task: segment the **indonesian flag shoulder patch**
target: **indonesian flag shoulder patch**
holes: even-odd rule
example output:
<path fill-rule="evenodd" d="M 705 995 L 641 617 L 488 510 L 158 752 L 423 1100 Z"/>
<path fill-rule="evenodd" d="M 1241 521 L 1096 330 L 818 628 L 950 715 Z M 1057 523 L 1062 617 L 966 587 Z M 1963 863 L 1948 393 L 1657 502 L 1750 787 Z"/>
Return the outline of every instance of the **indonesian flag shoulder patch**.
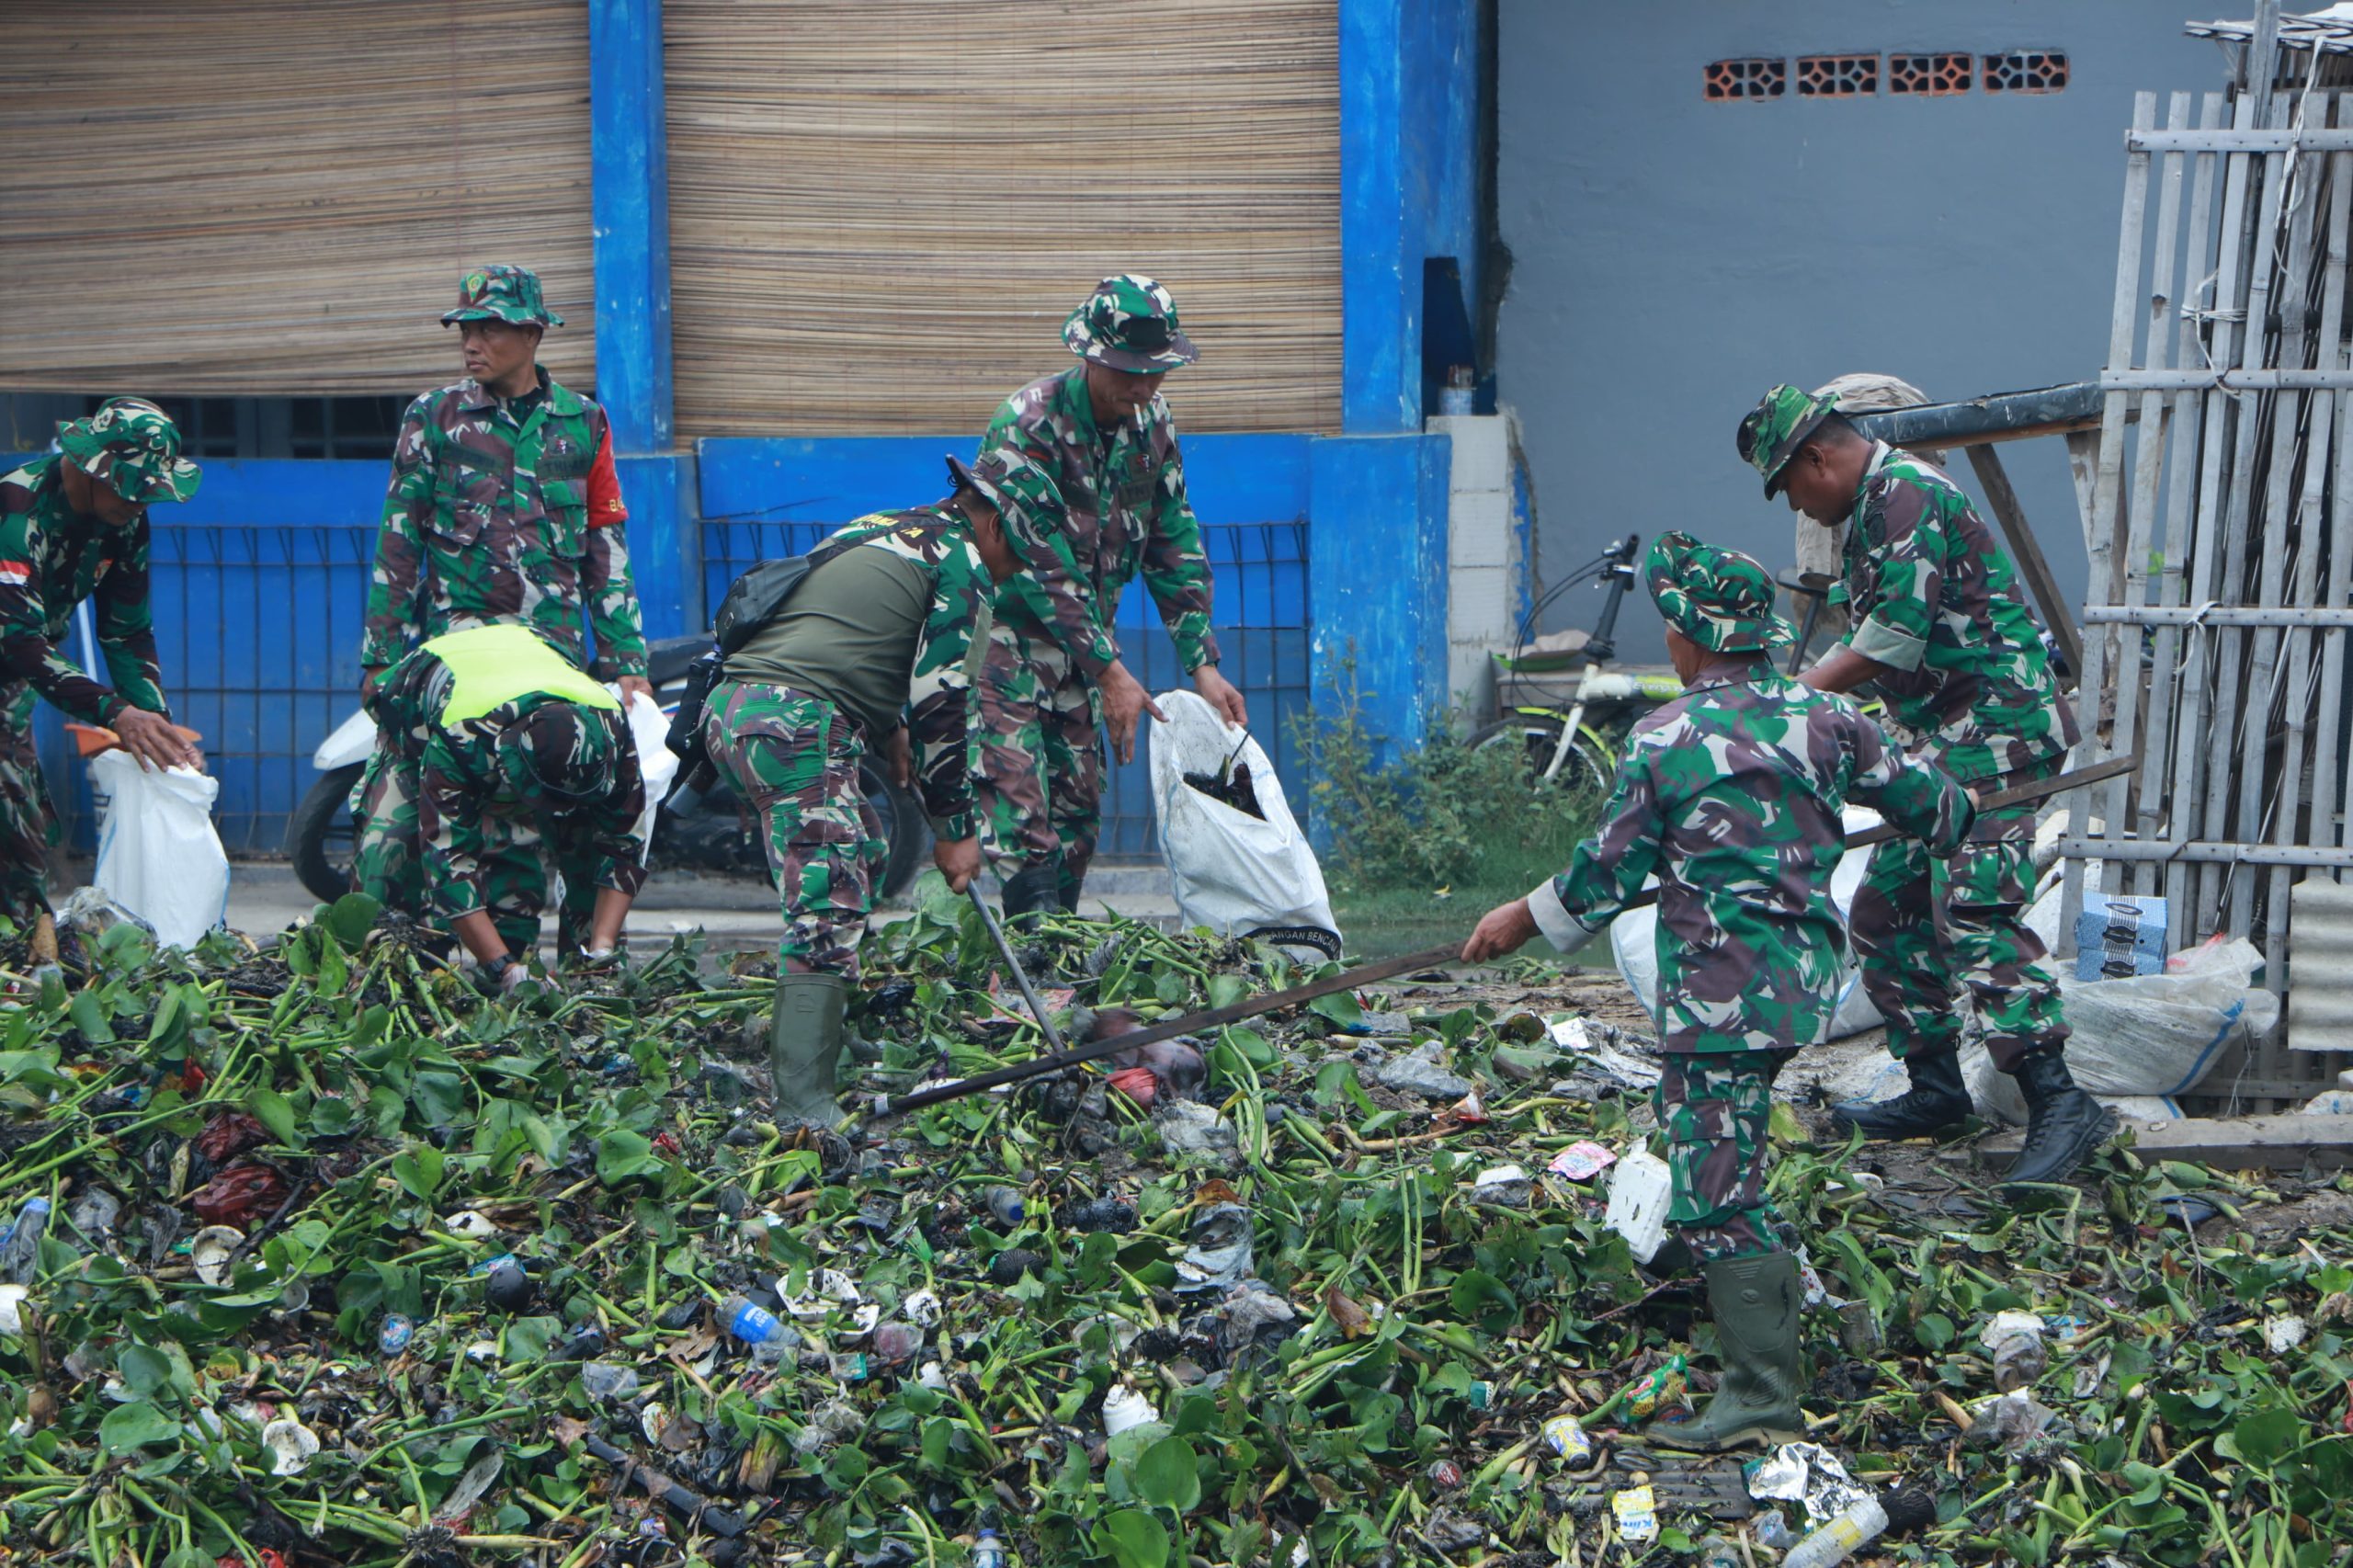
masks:
<path fill-rule="evenodd" d="M 31 583 L 32 568 L 28 562 L 17 561 L 0 561 L 0 585 L 22 587 Z"/>

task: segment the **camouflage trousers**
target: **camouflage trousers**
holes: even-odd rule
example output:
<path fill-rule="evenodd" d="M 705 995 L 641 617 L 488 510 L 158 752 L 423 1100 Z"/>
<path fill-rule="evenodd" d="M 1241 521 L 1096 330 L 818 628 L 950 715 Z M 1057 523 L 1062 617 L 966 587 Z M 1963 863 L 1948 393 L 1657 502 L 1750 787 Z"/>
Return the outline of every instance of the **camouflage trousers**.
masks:
<path fill-rule="evenodd" d="M 417 812 L 421 764 L 404 759 L 380 737 L 379 744 L 368 759 L 350 800 L 357 838 L 351 875 L 354 888 L 375 898 L 385 907 L 421 919 L 426 912 L 421 833 Z"/>
<path fill-rule="evenodd" d="M 703 733 L 710 758 L 748 808 L 764 819 L 767 862 L 779 891 L 784 926 L 779 957 L 855 980 L 858 970 L 858 949 L 888 852 L 879 819 L 866 798 L 858 777 L 867 744 L 859 727 L 830 702 L 783 686 L 723 679 L 708 695 Z"/>
<path fill-rule="evenodd" d="M 1058 868 L 1060 887 L 1074 891 L 1084 880 L 1098 842 L 1104 767 L 1100 696 L 1093 682 L 1059 650 L 999 623 L 993 627 L 974 690 L 979 713 L 972 773 L 981 821 L 1003 878 L 1042 867 Z"/>
<path fill-rule="evenodd" d="M 17 682 L 0 687 L 0 912 L 24 924 L 50 908 L 47 856 L 59 839 L 59 826 L 40 767 L 32 729 L 34 696 L 28 684 Z"/>
<path fill-rule="evenodd" d="M 2024 919 L 2036 890 L 2032 861 L 2033 806 L 2025 804 L 1980 815 L 1967 843 L 1948 858 L 1938 858 L 1916 840 L 1900 839 L 1877 846 L 1850 910 L 1849 927 L 1866 992 L 1888 1023 L 1888 1048 L 1898 1060 L 1957 1051 L 1962 1036 L 1964 998 L 1973 1006 L 1995 1066 L 2009 1073 L 2030 1050 L 2061 1046 L 2067 1036 L 2057 980 L 2043 960 L 2048 949 Z M 2055 759 L 2029 777 L 2048 777 L 2063 765 Z"/>
<path fill-rule="evenodd" d="M 552 901 L 558 905 L 557 952 L 571 955 L 586 947 L 597 892 L 593 848 L 544 841 L 536 817 L 485 811 L 481 821 L 483 846 L 479 858 L 481 902 L 510 952 L 523 956 L 539 949 L 543 914 Z M 422 790 L 423 764 L 404 759 L 381 745 L 369 760 L 352 801 L 358 832 L 352 875 L 355 887 L 420 923 L 438 927 L 444 923 L 431 910 L 418 803 Z"/>
<path fill-rule="evenodd" d="M 1794 1051 L 1751 1049 L 1727 1051 L 1662 1052 L 1663 1073 L 1653 1099 L 1667 1145 L 1666 1158 L 1672 1180 L 1667 1222 L 1700 1263 L 1784 1249 L 1765 1188 L 1772 1083 Z"/>

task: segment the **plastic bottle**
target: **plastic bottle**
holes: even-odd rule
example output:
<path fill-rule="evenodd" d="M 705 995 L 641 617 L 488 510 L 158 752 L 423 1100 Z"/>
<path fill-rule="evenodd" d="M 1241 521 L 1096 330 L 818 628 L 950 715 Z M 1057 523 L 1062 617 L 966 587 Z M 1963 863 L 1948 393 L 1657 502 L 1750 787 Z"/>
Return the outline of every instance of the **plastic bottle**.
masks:
<path fill-rule="evenodd" d="M 1831 1568 L 1866 1543 L 1878 1538 L 1889 1525 L 1886 1512 L 1878 1499 L 1866 1495 L 1812 1532 L 1784 1557 L 1781 1568 Z"/>
<path fill-rule="evenodd" d="M 582 1367 L 581 1377 L 585 1390 L 594 1398 L 603 1401 L 626 1401 L 636 1393 L 640 1385 L 638 1377 L 633 1369 L 603 1362 L 591 1361 Z"/>
<path fill-rule="evenodd" d="M 774 1314 L 756 1305 L 741 1292 L 730 1296 L 720 1304 L 718 1314 L 721 1324 L 737 1339 L 748 1345 L 761 1345 L 780 1335 L 783 1325 Z"/>
<path fill-rule="evenodd" d="M 46 1229 L 50 1217 L 51 1205 L 47 1198 L 36 1197 L 27 1200 L 0 1246 L 0 1281 L 12 1284 L 28 1284 L 36 1268 L 38 1244 Z"/>
<path fill-rule="evenodd" d="M 1026 1216 L 1026 1205 L 1020 1193 L 1015 1188 L 1006 1186 L 992 1186 L 983 1194 L 983 1204 L 999 1225 L 1008 1230 L 1020 1224 Z"/>
<path fill-rule="evenodd" d="M 1006 1559 L 1002 1545 L 996 1530 L 983 1528 L 979 1533 L 972 1551 L 972 1568 L 1005 1568 Z"/>

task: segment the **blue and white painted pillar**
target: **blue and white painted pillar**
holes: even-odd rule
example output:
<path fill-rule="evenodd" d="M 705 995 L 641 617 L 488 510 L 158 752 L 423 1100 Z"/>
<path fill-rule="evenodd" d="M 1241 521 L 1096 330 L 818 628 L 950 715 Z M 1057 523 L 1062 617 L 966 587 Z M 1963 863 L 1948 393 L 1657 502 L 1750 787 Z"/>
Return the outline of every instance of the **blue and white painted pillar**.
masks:
<path fill-rule="evenodd" d="M 679 633 L 700 622 L 699 593 L 696 587 L 691 466 L 674 452 L 668 188 L 660 0 L 591 0 L 589 10 L 592 182 L 598 395 L 611 420 L 618 466 L 627 506 L 633 574 L 650 637 Z"/>

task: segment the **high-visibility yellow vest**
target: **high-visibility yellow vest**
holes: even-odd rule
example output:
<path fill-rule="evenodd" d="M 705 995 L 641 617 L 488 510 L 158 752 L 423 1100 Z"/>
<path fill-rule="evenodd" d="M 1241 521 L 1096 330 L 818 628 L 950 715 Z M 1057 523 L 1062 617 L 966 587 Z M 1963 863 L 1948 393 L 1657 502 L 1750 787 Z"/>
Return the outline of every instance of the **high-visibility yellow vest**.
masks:
<path fill-rule="evenodd" d="M 447 728 L 483 716 L 504 704 L 529 695 L 549 695 L 603 711 L 620 712 L 620 703 L 609 690 L 551 647 L 528 626 L 498 623 L 444 634 L 423 644 L 447 669 L 451 683 L 438 722 Z"/>

